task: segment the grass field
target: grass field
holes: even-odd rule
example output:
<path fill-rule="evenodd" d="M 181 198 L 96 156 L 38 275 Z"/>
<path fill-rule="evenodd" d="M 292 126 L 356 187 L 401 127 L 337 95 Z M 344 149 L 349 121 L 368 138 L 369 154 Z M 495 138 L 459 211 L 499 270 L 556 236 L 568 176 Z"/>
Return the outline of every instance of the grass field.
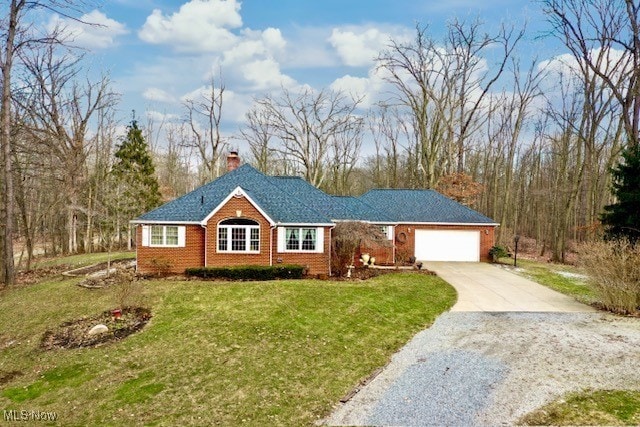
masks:
<path fill-rule="evenodd" d="M 120 251 L 110 253 L 102 252 L 87 254 L 82 254 L 63 257 L 52 258 L 48 259 L 44 258 L 42 259 L 36 258 L 33 268 L 51 267 L 58 265 L 68 265 L 74 268 L 79 268 L 103 262 L 127 259 L 135 259 L 136 255 L 135 251 Z"/>
<path fill-rule="evenodd" d="M 386 363 L 394 352 L 455 302 L 456 294 L 452 288 L 437 277 L 407 273 L 385 275 L 368 281 L 340 282 L 313 280 L 233 283 L 163 280 L 144 281 L 145 297 L 154 317 L 144 329 L 122 341 L 96 348 L 44 351 L 39 348 L 39 342 L 46 329 L 83 316 L 90 316 L 114 307 L 113 290 L 90 290 L 74 286 L 78 279 L 49 279 L 38 284 L 0 291 L 0 405 L 3 410 L 55 411 L 61 425 L 309 425 L 329 413 L 333 405 L 361 380 Z"/>
<path fill-rule="evenodd" d="M 587 391 L 579 393 L 573 393 L 558 401 L 545 406 L 526 416 L 520 422 L 529 425 L 557 425 L 561 426 L 578 425 L 594 425 L 621 426 L 640 425 L 640 391 L 615 391 L 603 390 L 601 391 Z"/>
<path fill-rule="evenodd" d="M 540 262 L 518 258 L 518 268 L 512 271 L 559 292 L 573 297 L 577 300 L 586 304 L 591 304 L 596 298 L 594 293 L 587 283 L 584 277 L 584 272 L 575 266 Z M 504 259 L 500 260 L 505 264 L 512 265 L 514 260 Z"/>

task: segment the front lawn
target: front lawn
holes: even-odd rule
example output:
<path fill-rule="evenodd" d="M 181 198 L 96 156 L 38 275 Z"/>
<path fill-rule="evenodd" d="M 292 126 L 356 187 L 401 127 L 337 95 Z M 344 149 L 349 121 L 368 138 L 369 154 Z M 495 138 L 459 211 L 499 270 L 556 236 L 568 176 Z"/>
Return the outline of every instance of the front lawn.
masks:
<path fill-rule="evenodd" d="M 153 316 L 145 328 L 122 341 L 95 348 L 47 351 L 40 349 L 40 340 L 46 330 L 66 321 L 94 315 L 114 307 L 113 289 L 88 290 L 74 285 L 79 279 L 51 279 L 38 284 L 0 291 L 0 406 L 5 410 L 55 411 L 62 425 L 141 424 L 168 425 L 309 425 L 328 414 L 334 404 L 361 380 L 386 363 L 394 352 L 456 301 L 455 290 L 438 277 L 406 273 L 385 275 L 368 281 L 342 282 L 307 280 L 238 283 L 160 280 L 144 282 L 146 297 Z"/>

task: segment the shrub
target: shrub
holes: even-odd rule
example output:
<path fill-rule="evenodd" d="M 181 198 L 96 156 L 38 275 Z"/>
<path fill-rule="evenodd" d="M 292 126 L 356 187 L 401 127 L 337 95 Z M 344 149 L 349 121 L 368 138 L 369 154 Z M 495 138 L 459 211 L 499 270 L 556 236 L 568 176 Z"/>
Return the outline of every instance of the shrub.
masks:
<path fill-rule="evenodd" d="M 604 308 L 617 313 L 626 314 L 634 313 L 640 309 L 640 244 L 633 244 L 626 240 L 600 241 L 586 244 L 579 247 L 579 262 L 589 276 L 589 283 Z"/>
<path fill-rule="evenodd" d="M 493 263 L 497 262 L 500 258 L 507 257 L 508 255 L 508 251 L 502 246 L 498 245 L 494 245 L 489 251 L 489 255 L 490 255 Z"/>
<path fill-rule="evenodd" d="M 332 231 L 331 251 L 331 271 L 337 276 L 344 276 L 349 271 L 349 267 L 353 264 L 355 256 L 359 248 L 363 245 L 370 247 L 389 247 L 391 244 L 378 226 L 371 224 L 355 221 L 347 221 L 345 222 L 339 222 Z"/>
<path fill-rule="evenodd" d="M 303 277 L 305 267 L 298 265 L 280 265 L 276 266 L 251 266 L 229 267 L 207 267 L 189 268 L 184 271 L 187 276 L 193 276 L 208 279 L 248 280 L 263 280 L 286 279 L 299 279 Z"/>
<path fill-rule="evenodd" d="M 172 267 L 171 262 L 163 258 L 154 258 L 149 261 L 154 271 L 154 275 L 158 277 L 163 277 L 167 276 L 170 272 Z"/>
<path fill-rule="evenodd" d="M 142 284 L 138 279 L 135 272 L 132 270 L 117 269 L 112 275 L 113 284 L 111 288 L 116 308 L 123 309 L 130 307 L 137 307 L 145 305 L 145 299 L 144 290 Z"/>

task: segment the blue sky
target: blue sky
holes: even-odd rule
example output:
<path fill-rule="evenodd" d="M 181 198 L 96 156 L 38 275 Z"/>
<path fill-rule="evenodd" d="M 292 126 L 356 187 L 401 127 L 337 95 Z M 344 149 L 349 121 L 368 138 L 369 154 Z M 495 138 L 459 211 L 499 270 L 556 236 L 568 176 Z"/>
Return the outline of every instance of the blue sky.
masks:
<path fill-rule="evenodd" d="M 318 89 L 326 87 L 367 94 L 371 103 L 380 95 L 372 74 L 375 54 L 387 44 L 390 37 L 399 40 L 412 37 L 416 23 L 429 24 L 429 32 L 436 40 L 440 37 L 446 21 L 451 18 L 472 19 L 478 17 L 485 22 L 487 31 L 492 31 L 502 22 L 514 22 L 518 27 L 528 22 L 529 33 L 518 50 L 525 59 L 535 54 L 544 60 L 557 54 L 555 40 L 535 40 L 545 26 L 538 2 L 525 0 L 370 0 L 366 1 L 332 0 L 201 0 L 181 1 L 159 0 L 112 0 L 103 2 L 83 17 L 86 21 L 100 23 L 103 27 L 79 29 L 73 22 L 65 22 L 75 37 L 75 43 L 87 49 L 87 65 L 93 74 L 108 72 L 117 92 L 121 93 L 120 118 L 126 123 L 133 108 L 140 117 L 146 114 L 176 122 L 183 116 L 182 101 L 206 89 L 212 74 L 221 71 L 227 90 L 223 120 L 226 133 L 236 131 L 253 99 L 269 92 L 276 93 L 282 87 L 299 87 L 305 85 Z"/>

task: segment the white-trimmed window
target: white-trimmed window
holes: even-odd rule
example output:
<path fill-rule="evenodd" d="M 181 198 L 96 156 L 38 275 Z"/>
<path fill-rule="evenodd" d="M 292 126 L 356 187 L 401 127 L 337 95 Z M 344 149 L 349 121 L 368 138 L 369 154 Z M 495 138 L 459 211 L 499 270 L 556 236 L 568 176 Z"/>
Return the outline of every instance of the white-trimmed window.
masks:
<path fill-rule="evenodd" d="M 280 227 L 278 230 L 278 252 L 323 252 L 324 240 L 323 242 L 324 229 L 320 227 Z"/>
<path fill-rule="evenodd" d="M 218 252 L 236 252 L 259 253 L 260 249 L 260 227 L 258 223 L 252 220 L 239 218 L 233 218 L 227 220 L 221 221 L 218 226 L 218 237 L 217 246 Z"/>
<path fill-rule="evenodd" d="M 393 234 L 393 226 L 384 225 L 380 225 L 380 230 L 383 235 L 389 240 L 393 240 L 394 239 Z"/>
<path fill-rule="evenodd" d="M 185 247 L 185 237 L 186 229 L 184 226 L 170 225 L 152 225 L 148 226 L 143 226 L 142 231 L 142 246 L 161 247 Z"/>

